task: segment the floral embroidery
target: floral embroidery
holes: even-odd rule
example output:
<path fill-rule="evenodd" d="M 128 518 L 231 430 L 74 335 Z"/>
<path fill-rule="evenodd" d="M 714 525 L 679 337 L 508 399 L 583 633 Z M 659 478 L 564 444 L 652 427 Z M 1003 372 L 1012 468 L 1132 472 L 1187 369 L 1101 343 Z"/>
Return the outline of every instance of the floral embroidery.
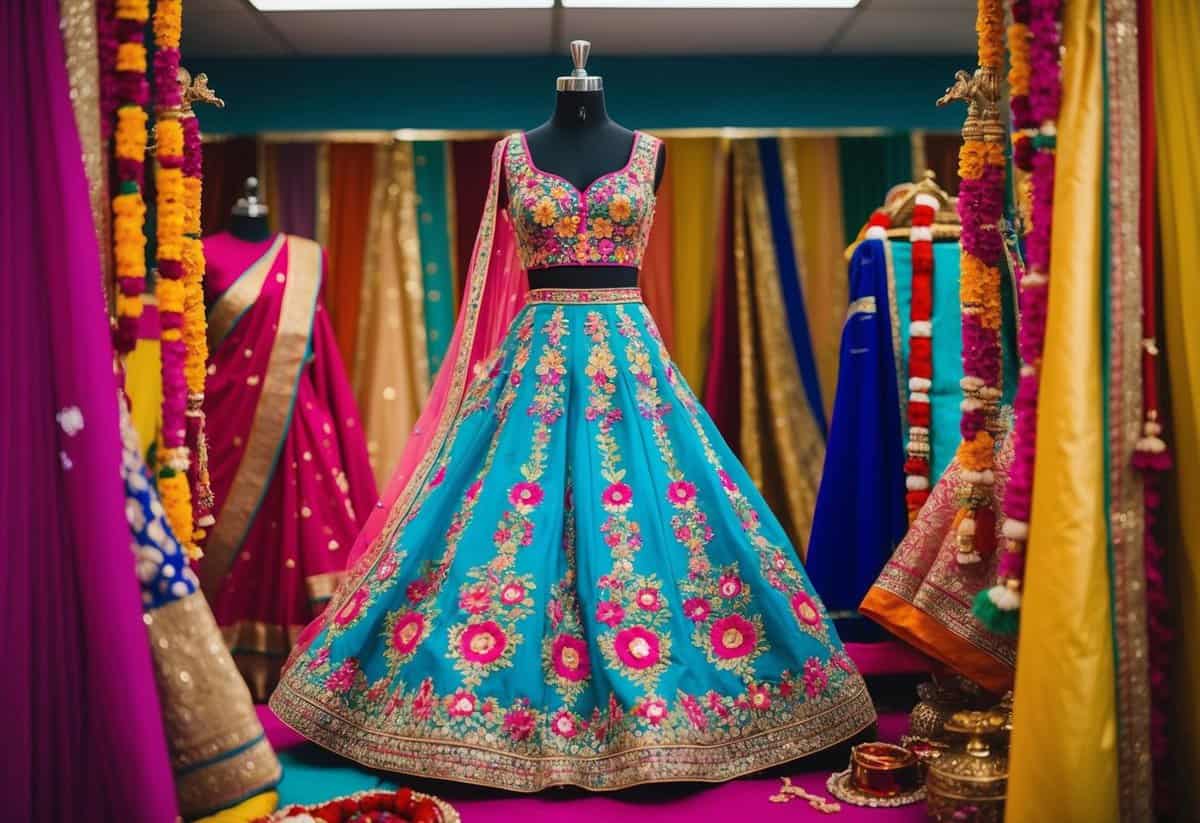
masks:
<path fill-rule="evenodd" d="M 576 556 L 576 534 L 573 487 L 569 470 L 563 505 L 564 525 L 562 546 L 567 569 L 562 578 L 554 588 L 546 610 L 551 629 L 544 634 L 542 649 L 542 667 L 546 682 L 552 683 L 567 704 L 573 704 L 584 691 L 591 671 L 590 653 L 584 635 L 577 597 Z"/>
<path fill-rule="evenodd" d="M 505 153 L 505 174 L 508 188 L 509 208 L 518 237 L 522 262 L 527 269 L 579 264 L 640 266 L 652 223 L 655 199 L 654 184 L 660 141 L 640 132 L 635 134 L 628 164 L 620 170 L 604 175 L 581 192 L 561 177 L 541 171 L 534 166 L 523 135 L 509 138 Z"/>

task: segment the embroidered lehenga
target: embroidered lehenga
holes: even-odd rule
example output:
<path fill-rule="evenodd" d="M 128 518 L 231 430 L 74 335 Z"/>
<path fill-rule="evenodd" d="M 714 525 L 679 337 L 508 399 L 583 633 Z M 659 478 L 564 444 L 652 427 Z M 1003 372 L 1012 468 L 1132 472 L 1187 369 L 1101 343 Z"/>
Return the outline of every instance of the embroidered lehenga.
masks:
<path fill-rule="evenodd" d="M 454 342 L 391 486 L 354 547 L 351 569 L 325 614 L 305 630 L 271 701 L 277 715 L 313 740 L 368 766 L 523 791 L 566 783 L 603 790 L 663 780 L 718 781 L 801 757 L 852 737 L 875 719 L 869 696 L 777 521 L 675 367 L 636 289 L 527 290 L 527 269 L 558 264 L 639 265 L 653 214 L 656 139 L 638 133 L 627 165 L 580 190 L 536 168 L 521 137 L 502 139 L 494 151 L 490 189 Z M 509 207 L 496 206 L 502 171 Z"/>

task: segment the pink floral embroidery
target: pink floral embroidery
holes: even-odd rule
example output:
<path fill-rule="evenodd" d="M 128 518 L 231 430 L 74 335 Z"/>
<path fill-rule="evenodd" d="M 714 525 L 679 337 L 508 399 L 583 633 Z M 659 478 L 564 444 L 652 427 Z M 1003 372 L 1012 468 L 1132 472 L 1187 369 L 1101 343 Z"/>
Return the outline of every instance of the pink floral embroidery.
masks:
<path fill-rule="evenodd" d="M 578 732 L 578 725 L 574 716 L 569 712 L 565 710 L 559 710 L 552 718 L 551 723 L 551 727 L 555 734 L 568 739 L 575 737 Z"/>
<path fill-rule="evenodd" d="M 602 500 L 605 505 L 620 509 L 626 509 L 632 502 L 632 491 L 630 487 L 623 483 L 614 483 L 606 488 L 602 495 Z"/>
<path fill-rule="evenodd" d="M 352 686 L 358 672 L 358 661 L 353 658 L 348 658 L 332 673 L 328 676 L 325 682 L 326 688 L 335 693 L 342 694 L 348 691 Z"/>
<path fill-rule="evenodd" d="M 737 597 L 742 592 L 743 586 L 742 580 L 736 575 L 731 573 L 727 573 L 722 575 L 719 579 L 718 586 L 719 593 L 723 598 L 730 599 Z"/>
<path fill-rule="evenodd" d="M 796 615 L 801 621 L 810 626 L 816 626 L 822 621 L 816 603 L 813 598 L 803 591 L 799 591 L 793 595 L 791 602 L 792 608 Z"/>
<path fill-rule="evenodd" d="M 623 664 L 631 668 L 639 670 L 649 668 L 659 662 L 660 656 L 660 642 L 658 636 L 644 627 L 640 626 L 635 626 L 619 631 L 614 639 L 614 646 L 617 656 Z"/>
<path fill-rule="evenodd" d="M 596 611 L 596 619 L 601 622 L 611 627 L 619 624 L 624 619 L 624 610 L 621 605 L 613 601 L 606 601 L 599 602 Z"/>
<path fill-rule="evenodd" d="M 717 474 L 721 481 L 723 488 L 729 491 L 737 491 L 737 486 L 728 473 L 723 469 L 718 469 Z"/>
<path fill-rule="evenodd" d="M 425 618 L 420 612 L 408 612 L 398 617 L 394 626 L 392 636 L 393 647 L 400 655 L 407 655 L 415 649 L 423 637 L 425 628 Z"/>
<path fill-rule="evenodd" d="M 444 481 L 446 470 L 444 465 L 439 467 L 431 479 L 429 485 L 431 489 L 438 487 Z"/>
<path fill-rule="evenodd" d="M 684 712 L 685 716 L 694 728 L 702 731 L 708 728 L 708 719 L 699 703 L 693 696 L 684 694 L 681 698 L 680 705 Z"/>
<path fill-rule="evenodd" d="M 668 499 L 675 505 L 679 507 L 685 506 L 694 499 L 696 491 L 695 485 L 687 481 L 680 480 L 671 483 L 668 487 Z"/>
<path fill-rule="evenodd" d="M 645 611 L 658 611 L 662 604 L 659 595 L 658 589 L 651 587 L 647 587 L 638 591 L 635 599 L 638 606 Z"/>
<path fill-rule="evenodd" d="M 307 667 L 309 671 L 313 671 L 323 666 L 328 662 L 330 655 L 330 650 L 328 646 L 326 646 L 310 661 Z"/>
<path fill-rule="evenodd" d="M 459 602 L 460 608 L 471 614 L 479 614 L 487 611 L 490 605 L 490 595 L 486 584 L 477 584 L 464 592 L 460 597 Z"/>
<path fill-rule="evenodd" d="M 702 622 L 707 619 L 711 611 L 711 605 L 707 599 L 700 597 L 695 597 L 685 601 L 683 605 L 684 611 L 688 618 L 696 622 Z"/>
<path fill-rule="evenodd" d="M 344 627 L 350 624 L 358 617 L 369 597 L 370 593 L 368 587 L 364 586 L 359 589 L 343 604 L 334 617 L 334 623 L 340 627 Z"/>
<path fill-rule="evenodd" d="M 757 635 L 754 625 L 740 615 L 734 614 L 715 621 L 710 630 L 710 640 L 714 653 L 719 657 L 727 660 L 745 657 L 754 651 Z"/>
<path fill-rule="evenodd" d="M 427 579 L 421 578 L 409 584 L 406 590 L 406 594 L 410 602 L 415 604 L 420 602 L 426 598 L 432 590 L 432 585 Z"/>
<path fill-rule="evenodd" d="M 586 643 L 581 639 L 562 634 L 554 642 L 552 649 L 552 658 L 556 673 L 561 677 L 569 681 L 578 682 L 586 679 L 590 672 L 590 662 Z"/>
<path fill-rule="evenodd" d="M 507 645 L 507 637 L 501 628 L 492 620 L 470 625 L 463 631 L 460 642 L 460 651 L 464 659 L 472 663 L 483 664 L 491 663 L 501 656 Z"/>
<path fill-rule="evenodd" d="M 477 479 L 469 486 L 465 494 L 466 501 L 474 501 L 478 496 L 482 487 L 482 480 Z"/>
<path fill-rule="evenodd" d="M 476 706 L 476 699 L 474 695 L 462 689 L 458 689 L 448 700 L 447 710 L 450 717 L 467 717 L 474 713 Z"/>
<path fill-rule="evenodd" d="M 504 715 L 503 729 L 513 741 L 523 741 L 531 736 L 534 726 L 534 716 L 527 708 L 513 708 Z"/>
<path fill-rule="evenodd" d="M 748 704 L 753 710 L 764 711 L 770 708 L 771 702 L 769 687 L 763 683 L 759 685 L 752 685 L 748 688 L 747 695 L 747 700 Z"/>
<path fill-rule="evenodd" d="M 663 700 L 657 698 L 653 698 L 642 701 L 636 708 L 634 713 L 645 718 L 651 725 L 657 727 L 665 720 L 668 714 L 667 706 Z"/>
<path fill-rule="evenodd" d="M 525 587 L 517 581 L 504 586 L 501 591 L 501 601 L 507 605 L 512 605 L 523 602 L 525 595 Z"/>
<path fill-rule="evenodd" d="M 828 683 L 828 675 L 818 658 L 808 658 L 804 665 L 804 681 L 806 694 L 810 698 L 816 698 L 823 692 Z"/>
<path fill-rule="evenodd" d="M 391 578 L 397 569 L 399 564 L 394 552 L 388 552 L 381 560 L 376 570 L 375 577 L 377 581 L 383 582 Z"/>
<path fill-rule="evenodd" d="M 519 482 L 513 488 L 510 494 L 510 500 L 515 505 L 536 506 L 544 499 L 544 493 L 541 487 L 537 483 L 525 482 Z"/>
<path fill-rule="evenodd" d="M 548 604 L 547 613 L 553 627 L 557 628 L 563 620 L 564 616 L 564 612 L 562 604 L 558 599 L 554 599 Z"/>
<path fill-rule="evenodd" d="M 414 716 L 421 720 L 428 720 L 432 715 L 435 700 L 433 692 L 433 687 L 432 678 L 426 678 L 422 682 L 412 701 L 412 711 Z"/>
<path fill-rule="evenodd" d="M 853 674 L 856 670 L 855 665 L 848 655 L 843 652 L 835 652 L 831 658 L 831 662 L 838 668 L 845 672 Z"/>

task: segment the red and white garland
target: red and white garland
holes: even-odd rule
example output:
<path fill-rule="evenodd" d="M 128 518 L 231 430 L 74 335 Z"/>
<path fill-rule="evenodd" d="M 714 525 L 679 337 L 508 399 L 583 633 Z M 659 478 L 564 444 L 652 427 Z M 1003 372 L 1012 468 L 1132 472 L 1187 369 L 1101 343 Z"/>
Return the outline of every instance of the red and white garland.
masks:
<path fill-rule="evenodd" d="M 908 372 L 909 378 L 907 459 L 905 464 L 906 484 L 906 504 L 910 523 L 914 520 L 929 496 L 931 484 L 930 452 L 931 432 L 932 345 L 933 245 L 932 227 L 938 204 L 932 195 L 921 193 L 916 196 L 910 230 L 912 274 L 909 333 L 910 337 Z"/>

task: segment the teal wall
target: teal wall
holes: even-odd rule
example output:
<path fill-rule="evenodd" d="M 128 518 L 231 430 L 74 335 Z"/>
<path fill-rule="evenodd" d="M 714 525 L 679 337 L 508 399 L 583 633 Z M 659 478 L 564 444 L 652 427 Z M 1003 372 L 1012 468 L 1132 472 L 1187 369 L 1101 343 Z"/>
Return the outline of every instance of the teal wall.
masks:
<path fill-rule="evenodd" d="M 207 134 L 247 134 L 268 131 L 387 129 L 409 128 L 506 130 L 533 126 L 545 120 L 552 105 L 554 78 L 567 70 L 563 57 L 437 58 L 267 59 L 188 59 L 187 68 L 208 73 L 211 85 L 228 104 L 224 111 L 205 107 L 199 112 Z M 974 57 L 719 57 L 683 58 L 615 58 L 595 61 L 588 67 L 605 78 L 610 113 L 627 126 L 643 128 L 752 127 L 923 129 L 957 131 L 964 115 L 960 105 L 938 109 L 933 103 L 953 80 L 954 70 L 974 65 Z"/>

